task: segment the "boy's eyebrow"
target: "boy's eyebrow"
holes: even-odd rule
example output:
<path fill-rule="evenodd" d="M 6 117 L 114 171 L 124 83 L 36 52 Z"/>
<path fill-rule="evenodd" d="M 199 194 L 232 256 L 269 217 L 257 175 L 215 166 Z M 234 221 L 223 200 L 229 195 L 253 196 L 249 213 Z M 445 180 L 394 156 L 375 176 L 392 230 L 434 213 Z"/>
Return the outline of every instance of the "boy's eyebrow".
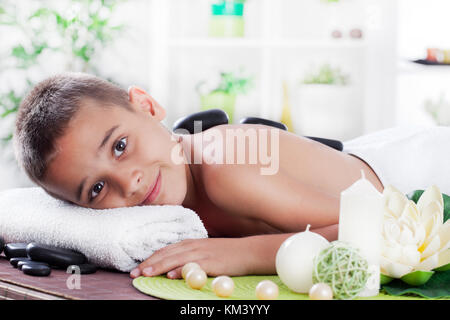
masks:
<path fill-rule="evenodd" d="M 114 126 L 106 132 L 104 138 L 101 143 L 98 149 L 99 152 L 106 144 L 113 133 L 119 126 L 120 125 L 115 125 L 117 126 Z"/>
<path fill-rule="evenodd" d="M 116 125 L 111 128 L 112 129 L 107 130 L 103 139 L 99 147 L 98 148 L 98 152 L 105 146 L 110 138 L 114 132 L 120 125 Z M 76 195 L 78 203 L 79 201 L 80 203 L 82 193 L 84 186 L 85 183 L 87 179 L 87 177 L 85 177 L 82 181 L 78 187 Z"/>
<path fill-rule="evenodd" d="M 77 190 L 77 201 L 80 202 L 82 191 L 84 187 L 85 181 L 86 183 L 87 178 L 84 178 L 80 184 Z"/>

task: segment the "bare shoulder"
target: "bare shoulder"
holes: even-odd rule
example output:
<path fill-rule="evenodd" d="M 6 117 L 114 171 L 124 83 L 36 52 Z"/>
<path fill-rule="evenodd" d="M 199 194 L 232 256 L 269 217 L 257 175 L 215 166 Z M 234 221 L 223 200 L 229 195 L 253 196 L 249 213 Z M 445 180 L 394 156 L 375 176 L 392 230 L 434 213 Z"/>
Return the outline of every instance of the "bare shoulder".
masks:
<path fill-rule="evenodd" d="M 204 190 L 211 202 L 221 208 L 237 215 L 253 217 L 257 214 L 257 210 L 253 210 L 253 205 L 260 202 L 260 197 L 264 196 L 256 186 L 261 186 L 274 180 L 273 178 L 263 177 L 260 174 L 257 167 L 253 165 L 245 164 L 205 163 L 201 164 L 202 178 L 202 182 L 204 186 Z M 245 211 L 241 210 L 246 207 Z"/>
<path fill-rule="evenodd" d="M 204 131 L 201 136 L 202 143 L 197 142 L 197 146 L 201 145 L 201 151 L 197 148 L 196 152 L 201 155 L 201 168 L 203 180 L 206 190 L 212 199 L 229 205 L 229 201 L 239 199 L 244 195 L 247 199 L 251 194 L 255 194 L 256 186 L 269 185 L 281 183 L 286 180 L 286 176 L 301 170 L 290 170 L 291 164 L 301 165 L 299 161 L 292 162 L 292 153 L 296 154 L 295 149 L 300 149 L 301 138 L 285 131 L 264 125 L 250 124 L 239 124 L 235 125 L 220 125 Z"/>

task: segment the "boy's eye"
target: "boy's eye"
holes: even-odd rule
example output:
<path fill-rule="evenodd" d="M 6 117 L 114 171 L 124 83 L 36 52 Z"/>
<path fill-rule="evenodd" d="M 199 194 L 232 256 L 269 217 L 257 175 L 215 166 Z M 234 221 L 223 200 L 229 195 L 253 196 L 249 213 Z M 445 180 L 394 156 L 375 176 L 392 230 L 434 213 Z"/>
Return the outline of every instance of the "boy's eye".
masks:
<path fill-rule="evenodd" d="M 120 157 L 123 153 L 125 150 L 127 146 L 127 138 L 125 137 L 121 139 L 114 145 L 114 153 L 116 157 Z M 102 181 L 97 183 L 92 187 L 90 196 L 91 200 L 95 199 L 102 190 L 104 186 L 105 183 Z"/>
<path fill-rule="evenodd" d="M 120 157 L 125 150 L 127 145 L 127 137 L 123 138 L 116 143 L 114 147 L 114 153 L 116 157 Z"/>
<path fill-rule="evenodd" d="M 91 191 L 91 200 L 92 200 L 97 197 L 99 193 L 100 193 L 104 186 L 104 182 L 102 181 L 97 183 L 93 186 L 93 187 Z"/>

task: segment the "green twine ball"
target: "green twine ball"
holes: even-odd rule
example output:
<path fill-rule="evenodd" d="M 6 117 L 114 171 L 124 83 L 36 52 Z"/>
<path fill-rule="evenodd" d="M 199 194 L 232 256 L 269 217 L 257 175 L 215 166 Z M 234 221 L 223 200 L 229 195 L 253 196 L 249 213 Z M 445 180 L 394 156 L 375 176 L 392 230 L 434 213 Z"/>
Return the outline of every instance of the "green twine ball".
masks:
<path fill-rule="evenodd" d="M 362 257 L 358 249 L 353 247 L 346 243 L 341 241 L 330 242 L 330 246 L 324 249 L 314 258 L 313 279 L 313 283 L 326 283 L 331 287 L 334 297 L 338 299 L 352 299 L 357 296 L 360 291 L 364 288 L 369 276 L 368 269 L 368 263 L 366 259 Z"/>

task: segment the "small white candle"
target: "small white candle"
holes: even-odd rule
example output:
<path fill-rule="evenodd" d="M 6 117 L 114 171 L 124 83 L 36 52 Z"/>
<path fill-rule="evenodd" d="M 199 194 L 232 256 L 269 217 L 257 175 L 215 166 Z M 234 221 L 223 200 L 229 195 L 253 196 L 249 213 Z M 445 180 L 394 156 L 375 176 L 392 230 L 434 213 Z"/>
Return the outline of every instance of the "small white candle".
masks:
<path fill-rule="evenodd" d="M 378 295 L 380 284 L 380 268 L 381 240 L 381 231 L 383 212 L 383 196 L 365 177 L 363 169 L 362 171 L 362 178 L 357 181 L 347 189 L 341 192 L 338 240 L 346 242 L 355 247 L 360 249 L 362 256 L 367 259 L 369 267 L 369 278 L 364 289 L 359 294 L 359 296 L 366 297 Z"/>

